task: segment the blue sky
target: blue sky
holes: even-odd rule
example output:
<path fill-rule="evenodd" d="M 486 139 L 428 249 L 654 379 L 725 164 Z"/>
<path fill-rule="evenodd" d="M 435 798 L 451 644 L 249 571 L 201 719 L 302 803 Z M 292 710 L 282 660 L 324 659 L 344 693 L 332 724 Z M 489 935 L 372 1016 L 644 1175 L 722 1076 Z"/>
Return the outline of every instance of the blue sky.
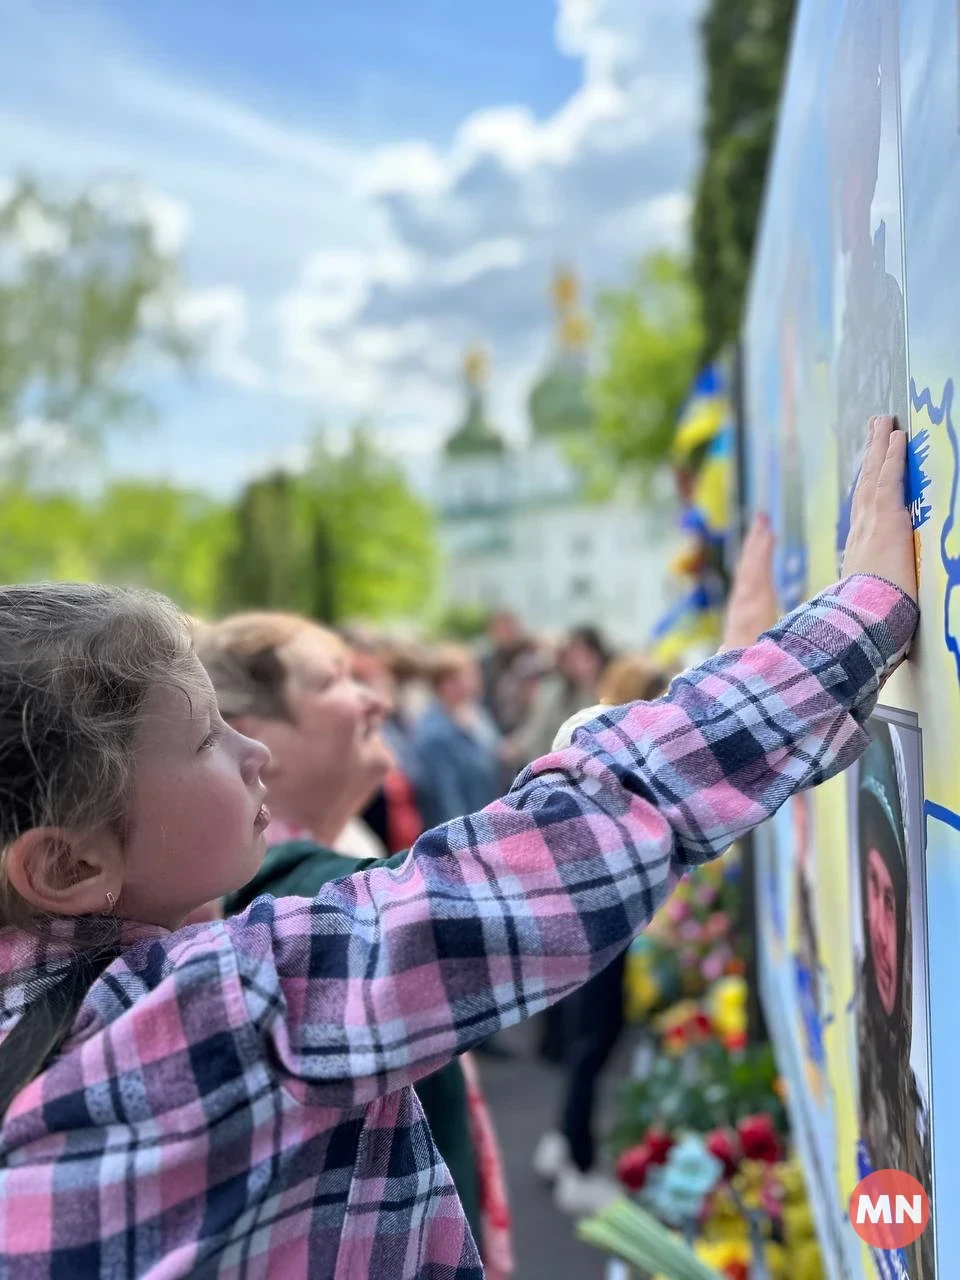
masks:
<path fill-rule="evenodd" d="M 548 283 L 559 261 L 576 262 L 590 291 L 624 279 L 632 264 L 653 246 L 683 242 L 695 159 L 700 90 L 695 28 L 701 0 L 487 0 L 484 4 L 450 0 L 263 1 L 0 0 L 0 178 L 27 170 L 62 189 L 134 181 L 138 202 L 184 265 L 183 321 L 206 337 L 208 354 L 202 373 L 189 381 L 155 377 L 158 425 L 135 440 L 117 433 L 108 450 L 113 471 L 162 476 L 227 492 L 269 465 L 296 462 L 317 423 L 337 440 L 360 415 L 372 420 L 384 445 L 423 475 L 459 412 L 459 360 L 466 343 L 484 341 L 492 356 L 491 412 L 510 436 L 523 436 L 526 391 L 550 350 Z"/>
<path fill-rule="evenodd" d="M 287 110 L 373 144 L 412 133 L 447 143 L 462 119 L 481 102 L 523 100 L 539 115 L 555 111 L 579 85 L 579 61 L 558 51 L 552 38 L 556 11 L 555 0 L 494 0 L 472 4 L 446 0 L 367 0 L 360 4 L 291 0 L 279 5 L 269 0 L 247 0 L 230 8 L 222 0 L 178 1 L 147 6 L 135 0 L 104 0 L 100 10 L 126 29 L 153 59 L 192 77 L 215 82 L 221 91 L 255 99 L 262 108 Z"/>

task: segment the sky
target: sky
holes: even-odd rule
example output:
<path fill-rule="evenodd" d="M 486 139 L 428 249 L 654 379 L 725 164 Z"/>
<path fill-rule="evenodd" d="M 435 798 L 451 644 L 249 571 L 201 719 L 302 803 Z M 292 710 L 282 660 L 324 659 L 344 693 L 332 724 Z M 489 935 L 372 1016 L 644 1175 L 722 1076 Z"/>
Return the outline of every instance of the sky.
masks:
<path fill-rule="evenodd" d="M 164 0 L 0 0 L 0 181 L 28 172 L 62 193 L 117 180 L 135 183 L 160 241 L 183 262 L 182 322 L 205 339 L 204 365 L 191 377 L 151 375 L 157 423 L 147 432 L 112 434 L 107 457 L 114 473 L 159 476 L 226 495 L 273 465 L 297 465 L 314 430 L 342 441 L 354 421 L 367 418 L 386 447 L 423 479 L 461 412 L 461 353 L 476 341 L 488 348 L 490 416 L 511 440 L 524 438 L 526 393 L 550 352 L 549 282 L 556 265 L 571 262 L 580 272 L 589 298 L 604 286 L 623 284 L 646 251 L 685 243 L 702 93 L 695 25 L 702 0 L 284 0 Z"/>

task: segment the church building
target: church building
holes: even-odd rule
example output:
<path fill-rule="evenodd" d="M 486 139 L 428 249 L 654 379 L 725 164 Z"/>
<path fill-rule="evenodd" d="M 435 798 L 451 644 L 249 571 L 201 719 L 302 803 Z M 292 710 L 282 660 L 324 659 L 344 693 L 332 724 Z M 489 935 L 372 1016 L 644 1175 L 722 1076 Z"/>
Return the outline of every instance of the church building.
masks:
<path fill-rule="evenodd" d="M 589 499 L 584 475 L 570 460 L 577 443 L 588 444 L 591 419 L 587 364 L 588 324 L 579 304 L 578 282 L 570 271 L 558 272 L 552 296 L 557 316 L 553 351 L 547 367 L 531 391 L 528 404 L 529 438 L 521 447 L 511 447 L 488 419 L 485 400 L 486 358 L 478 348 L 469 352 L 464 363 L 465 407 L 463 418 L 444 444 L 437 497 L 444 557 L 444 597 L 446 604 L 513 610 L 532 631 L 557 634 L 577 624 L 596 622 L 615 644 L 642 647 L 663 608 L 665 568 L 673 538 L 669 520 L 641 503 L 633 486 L 625 486 L 602 502 Z"/>

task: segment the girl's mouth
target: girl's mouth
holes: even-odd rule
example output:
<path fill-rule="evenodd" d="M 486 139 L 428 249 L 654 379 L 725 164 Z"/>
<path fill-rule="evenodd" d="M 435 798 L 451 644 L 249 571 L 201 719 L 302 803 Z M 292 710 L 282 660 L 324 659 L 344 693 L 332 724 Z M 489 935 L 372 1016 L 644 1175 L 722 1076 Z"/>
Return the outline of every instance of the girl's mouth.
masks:
<path fill-rule="evenodd" d="M 264 831 L 270 823 L 271 817 L 269 810 L 264 803 L 259 809 L 254 822 L 255 831 L 260 832 Z"/>

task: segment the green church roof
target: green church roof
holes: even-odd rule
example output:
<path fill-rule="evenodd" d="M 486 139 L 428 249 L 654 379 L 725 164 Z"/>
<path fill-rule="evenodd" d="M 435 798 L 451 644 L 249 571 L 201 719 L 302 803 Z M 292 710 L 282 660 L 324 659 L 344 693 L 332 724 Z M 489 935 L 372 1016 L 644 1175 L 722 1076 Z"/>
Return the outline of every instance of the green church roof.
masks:
<path fill-rule="evenodd" d="M 528 400 L 528 410 L 534 437 L 549 438 L 584 433 L 591 425 L 593 413 L 589 397 L 587 373 L 584 362 L 572 353 L 560 352 L 542 377 L 535 385 Z"/>
<path fill-rule="evenodd" d="M 478 388 L 470 387 L 467 411 L 464 419 L 447 441 L 444 450 L 448 457 L 461 457 L 504 454 L 506 447 L 503 437 L 486 421 L 483 396 Z"/>

